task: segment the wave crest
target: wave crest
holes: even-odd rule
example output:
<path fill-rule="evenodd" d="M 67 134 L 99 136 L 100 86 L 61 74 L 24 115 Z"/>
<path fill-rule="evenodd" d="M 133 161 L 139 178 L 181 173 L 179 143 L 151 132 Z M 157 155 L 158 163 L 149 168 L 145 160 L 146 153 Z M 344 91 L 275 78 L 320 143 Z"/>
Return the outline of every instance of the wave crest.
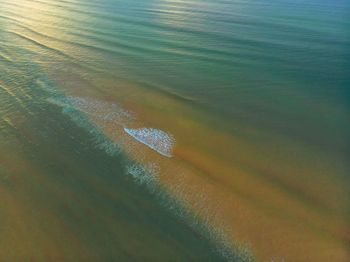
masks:
<path fill-rule="evenodd" d="M 161 130 L 156 129 L 152 128 L 144 128 L 134 129 L 124 128 L 124 131 L 138 141 L 144 144 L 162 155 L 167 157 L 171 157 L 173 156 L 172 152 L 175 141 L 174 137 L 170 134 Z"/>

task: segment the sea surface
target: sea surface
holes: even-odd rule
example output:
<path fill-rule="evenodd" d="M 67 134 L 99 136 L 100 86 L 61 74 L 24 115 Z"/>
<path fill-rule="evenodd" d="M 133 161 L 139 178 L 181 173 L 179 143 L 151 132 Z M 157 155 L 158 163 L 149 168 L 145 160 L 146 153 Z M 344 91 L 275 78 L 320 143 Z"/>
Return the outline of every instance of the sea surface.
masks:
<path fill-rule="evenodd" d="M 350 261 L 350 247 L 350 3 L 344 0 L 58 0 L 0 0 L 0 261 L 268 261 Z"/>

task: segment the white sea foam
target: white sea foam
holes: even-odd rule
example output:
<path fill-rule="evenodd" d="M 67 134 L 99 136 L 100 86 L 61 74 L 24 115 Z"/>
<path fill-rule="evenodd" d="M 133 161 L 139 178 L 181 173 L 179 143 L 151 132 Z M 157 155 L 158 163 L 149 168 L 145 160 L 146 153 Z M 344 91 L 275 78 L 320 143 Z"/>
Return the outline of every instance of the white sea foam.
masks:
<path fill-rule="evenodd" d="M 150 190 L 151 188 L 153 192 L 154 191 L 156 183 L 158 180 L 159 170 L 159 166 L 154 163 L 151 163 L 142 165 L 134 164 L 128 165 L 126 170 L 127 174 L 131 175 L 135 182 L 139 184 L 140 185 L 146 185 Z"/>
<path fill-rule="evenodd" d="M 100 120 L 105 122 L 109 122 L 114 124 L 123 125 L 132 119 L 133 119 L 132 113 L 122 108 L 119 104 L 115 103 L 107 102 L 103 101 L 95 100 L 88 98 L 68 96 L 68 97 L 49 98 L 48 101 L 52 103 L 66 108 L 70 107 L 82 112 L 90 116 L 96 117 Z"/>
<path fill-rule="evenodd" d="M 179 217 L 188 223 L 196 231 L 215 241 L 218 249 L 224 257 L 231 261 L 254 261 L 254 260 L 248 249 L 237 244 L 232 245 L 231 241 L 227 239 L 224 230 L 224 220 L 217 217 L 219 213 L 215 206 L 211 205 L 205 190 L 198 189 L 189 192 L 184 179 L 185 174 L 179 171 L 174 182 L 172 191 L 177 198 L 173 198 L 159 187 L 159 177 L 161 173 L 160 167 L 158 163 L 150 163 L 142 157 L 144 153 L 140 152 L 138 156 L 138 164 L 134 162 L 127 163 L 126 168 L 126 174 L 132 178 L 138 185 L 147 187 L 150 192 L 156 195 L 165 207 L 166 207 Z M 129 135 L 136 140 L 166 157 L 172 157 L 172 152 L 175 142 L 174 137 L 169 133 L 153 128 L 145 128 L 133 129 L 125 127 L 132 125 L 130 120 L 134 119 L 133 114 L 125 110 L 117 104 L 85 98 L 75 97 L 54 96 L 47 101 L 63 108 L 63 112 L 67 114 L 79 125 L 85 128 L 96 137 L 96 145 L 111 155 L 119 154 L 119 148 L 128 147 L 133 147 L 133 145 L 126 143 L 121 136 L 111 140 L 107 139 L 97 126 L 89 121 L 89 117 L 95 118 L 113 128 L 124 130 Z M 196 195 L 195 200 L 191 202 L 199 213 L 198 217 L 188 212 L 187 208 L 193 196 L 189 196 L 195 192 Z M 216 226 L 218 222 L 222 225 L 220 227 Z"/>
<path fill-rule="evenodd" d="M 175 141 L 174 137 L 170 134 L 161 130 L 156 129 L 152 128 L 144 128 L 134 129 L 124 128 L 125 132 L 134 138 L 138 141 L 144 144 L 162 155 L 168 157 L 172 157 L 172 152 Z"/>

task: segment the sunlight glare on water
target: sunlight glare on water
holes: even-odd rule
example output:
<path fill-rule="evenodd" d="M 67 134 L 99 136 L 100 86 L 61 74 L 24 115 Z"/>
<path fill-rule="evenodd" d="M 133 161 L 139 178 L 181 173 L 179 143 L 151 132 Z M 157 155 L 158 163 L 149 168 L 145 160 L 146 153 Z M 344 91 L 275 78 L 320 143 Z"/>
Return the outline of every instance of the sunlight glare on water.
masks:
<path fill-rule="evenodd" d="M 349 85 L 349 5 L 347 1 L 311 0 L 307 1 L 227 0 L 124 0 L 60 1 L 0 0 L 0 199 L 2 234 L 0 238 L 0 260 L 77 261 L 110 259 L 164 261 L 171 257 L 176 261 L 250 261 L 255 259 L 265 261 L 348 261 L 349 203 L 349 136 L 350 132 Z"/>

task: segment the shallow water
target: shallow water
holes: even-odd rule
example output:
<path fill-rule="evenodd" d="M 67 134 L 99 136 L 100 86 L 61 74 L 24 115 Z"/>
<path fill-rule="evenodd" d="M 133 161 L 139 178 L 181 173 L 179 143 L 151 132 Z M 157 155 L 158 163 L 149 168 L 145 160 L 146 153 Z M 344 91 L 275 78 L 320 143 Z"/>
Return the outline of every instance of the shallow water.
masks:
<path fill-rule="evenodd" d="M 253 256 L 260 260 L 309 261 L 347 261 L 349 257 L 349 195 L 349 84 L 349 4 L 345 1 L 240 1 L 104 0 L 100 1 L 0 0 L 0 164 L 1 224 L 4 233 L 0 237 L 0 256 L 7 260 L 31 257 L 35 260 L 74 260 L 119 258 L 125 260 L 179 261 L 190 260 L 248 260 Z"/>

